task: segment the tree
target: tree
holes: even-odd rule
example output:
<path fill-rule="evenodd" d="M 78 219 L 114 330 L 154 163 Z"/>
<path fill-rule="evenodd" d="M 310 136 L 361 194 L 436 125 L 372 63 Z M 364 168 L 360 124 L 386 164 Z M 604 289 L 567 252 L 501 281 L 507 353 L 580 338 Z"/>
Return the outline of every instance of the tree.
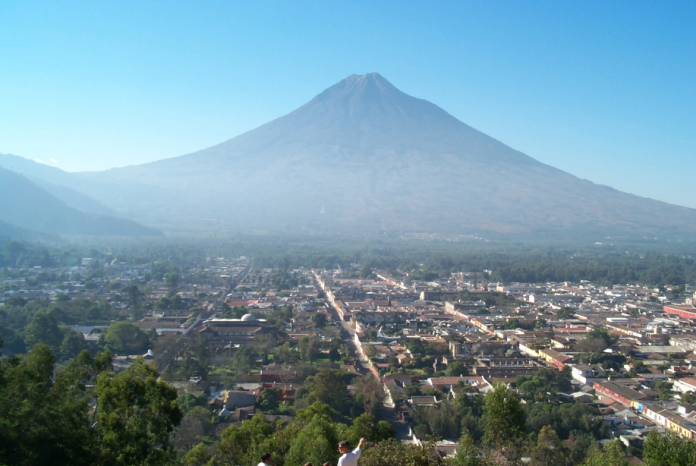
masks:
<path fill-rule="evenodd" d="M 696 393 L 692 392 L 686 392 L 688 393 L 683 393 L 681 396 L 681 400 L 686 403 L 692 404 L 696 403 Z"/>
<path fill-rule="evenodd" d="M 0 326 L 0 342 L 3 342 L 0 346 L 4 351 L 6 355 L 8 351 L 11 354 L 21 354 L 26 353 L 27 349 L 24 341 L 18 333 L 12 329 Z"/>
<path fill-rule="evenodd" d="M 393 428 L 388 422 L 384 421 L 375 422 L 375 418 L 371 415 L 366 413 L 355 418 L 352 425 L 348 430 L 345 437 L 353 445 L 357 444 L 360 439 L 363 438 L 370 442 L 377 442 L 389 439 L 395 437 L 395 432 Z"/>
<path fill-rule="evenodd" d="M 486 443 L 496 449 L 499 460 L 502 455 L 504 449 L 513 455 L 517 454 L 517 447 L 525 431 L 525 414 L 519 400 L 506 385 L 499 383 L 494 386 L 493 390 L 489 391 L 485 398 L 483 421 L 484 429 L 484 439 Z"/>
<path fill-rule="evenodd" d="M 302 358 L 312 363 L 320 349 L 321 343 L 319 339 L 315 337 L 310 337 L 306 336 L 301 338 L 298 344 L 298 347 Z"/>
<path fill-rule="evenodd" d="M 66 331 L 60 346 L 60 353 L 63 359 L 70 359 L 75 357 L 82 351 L 86 349 L 86 344 L 83 334 L 71 330 Z"/>
<path fill-rule="evenodd" d="M 279 391 L 276 389 L 268 388 L 264 388 L 260 393 L 258 397 L 257 402 L 258 406 L 261 411 L 273 413 L 277 410 L 280 404 L 279 401 Z"/>
<path fill-rule="evenodd" d="M 113 324 L 109 327 L 104 337 L 104 341 L 108 349 L 117 354 L 130 355 L 143 354 L 147 351 L 150 344 L 148 336 L 136 326 L 129 322 L 121 321 Z"/>
<path fill-rule="evenodd" d="M 413 384 L 409 385 L 407 385 L 404 389 L 404 396 L 407 398 L 411 398 L 415 396 L 422 396 L 423 394 L 421 389 L 419 385 Z"/>
<path fill-rule="evenodd" d="M 223 459 L 230 464 L 255 464 L 258 460 L 263 452 L 268 451 L 275 451 L 275 448 L 264 449 L 268 447 L 274 432 L 274 427 L 266 421 L 263 414 L 257 414 L 251 419 L 245 421 L 239 426 L 232 425 L 223 431 L 218 449 Z"/>
<path fill-rule="evenodd" d="M 479 456 L 479 450 L 477 447 L 468 431 L 464 431 L 459 443 L 454 461 L 454 466 L 485 466 L 488 462 L 484 459 Z"/>
<path fill-rule="evenodd" d="M 377 352 L 375 346 L 371 344 L 364 346 L 364 350 L 365 354 L 368 358 L 372 358 L 376 356 Z"/>
<path fill-rule="evenodd" d="M 453 408 L 449 403 L 444 402 L 432 407 L 420 407 L 416 409 L 415 418 L 416 423 L 427 427 L 427 434 L 437 438 L 453 438 L 460 434 L 460 427 L 457 421 L 455 412 Z"/>
<path fill-rule="evenodd" d="M 611 346 L 619 341 L 620 336 L 609 332 L 603 328 L 595 328 L 588 332 L 587 333 L 585 339 L 590 341 L 592 340 L 601 339 L 605 342 L 607 346 Z"/>
<path fill-rule="evenodd" d="M 312 316 L 312 320 L 318 328 L 323 329 L 327 324 L 327 318 L 325 314 L 321 312 L 318 312 Z"/>
<path fill-rule="evenodd" d="M 393 439 L 386 441 L 380 442 L 365 450 L 360 457 L 360 466 L 401 466 L 405 465 L 414 466 L 444 466 L 449 463 L 434 451 L 432 444 L 427 444 L 422 447 L 410 444 L 403 444 Z"/>
<path fill-rule="evenodd" d="M 204 395 L 195 395 L 187 393 L 178 398 L 177 402 L 183 414 L 187 413 L 196 407 L 203 407 L 207 405 L 208 398 Z"/>
<path fill-rule="evenodd" d="M 31 348 L 38 343 L 43 343 L 49 346 L 54 353 L 59 351 L 60 345 L 63 339 L 63 335 L 58 326 L 57 321 L 52 311 L 42 311 L 35 314 L 26 329 L 24 339 L 27 347 Z"/>
<path fill-rule="evenodd" d="M 264 363 L 266 363 L 268 356 L 274 348 L 277 348 L 278 342 L 275 337 L 271 334 L 266 334 L 264 335 L 257 335 L 254 339 L 254 346 L 263 356 Z"/>
<path fill-rule="evenodd" d="M 370 375 L 366 375 L 361 377 L 354 379 L 353 383 L 354 391 L 354 395 L 357 402 L 361 403 L 367 413 L 374 414 L 379 412 L 385 400 L 386 396 L 383 386 L 375 378 Z"/>
<path fill-rule="evenodd" d="M 186 452 L 192 449 L 201 442 L 201 439 L 205 432 L 203 424 L 200 419 L 188 412 L 182 419 L 180 424 L 176 427 L 172 433 L 171 440 L 171 445 L 176 449 L 182 452 Z"/>
<path fill-rule="evenodd" d="M 447 354 L 449 350 L 449 346 L 445 343 L 441 342 L 432 342 L 428 344 L 426 350 L 426 354 L 433 356 L 439 356 Z"/>
<path fill-rule="evenodd" d="M 216 456 L 210 452 L 210 447 L 204 443 L 200 443 L 194 447 L 184 455 L 181 461 L 183 466 L 214 466 L 221 463 L 218 462 Z"/>
<path fill-rule="evenodd" d="M 94 358 L 85 350 L 60 371 L 54 371 L 55 357 L 47 345 L 39 343 L 25 356 L 0 361 L 0 464 L 23 466 L 68 464 L 77 466 L 99 464 L 114 466 L 127 465 L 143 465 L 154 466 L 168 462 L 172 459 L 168 445 L 169 432 L 180 420 L 181 414 L 176 403 L 176 389 L 157 379 L 157 372 L 139 360 L 124 373 L 114 376 L 110 371 L 111 353 L 100 353 Z M 86 387 L 92 371 L 101 371 L 97 379 L 96 390 L 97 405 L 91 413 L 90 405 L 96 393 Z"/>
<path fill-rule="evenodd" d="M 565 466 L 567 462 L 568 451 L 559 438 L 554 429 L 550 426 L 544 426 L 538 437 L 536 446 L 532 449 L 531 456 L 530 466 Z"/>
<path fill-rule="evenodd" d="M 382 441 L 396 437 L 396 432 L 393 426 L 387 421 L 382 420 L 378 421 L 373 432 L 372 438 L 377 442 Z"/>
<path fill-rule="evenodd" d="M 313 376 L 307 378 L 304 385 L 308 390 L 307 398 L 310 403 L 314 403 L 315 401 L 319 401 L 329 406 L 340 413 L 346 414 L 348 406 L 347 399 L 347 387 L 339 371 L 325 369 Z"/>
<path fill-rule="evenodd" d="M 549 397 L 553 398 L 557 396 L 559 391 L 566 392 L 572 389 L 571 381 L 570 368 L 566 366 L 562 371 L 549 368 L 542 368 L 538 373 L 533 376 L 518 376 L 514 382 L 520 392 L 527 397 L 531 397 L 536 401 L 548 401 Z"/>
<path fill-rule="evenodd" d="M 227 318 L 236 319 L 241 319 L 247 312 L 246 307 L 242 306 L 235 306 L 231 307 L 224 303 L 223 304 L 223 317 Z"/>
<path fill-rule="evenodd" d="M 137 285 L 133 283 L 125 289 L 126 291 L 128 299 L 128 303 L 133 312 L 133 320 L 138 320 L 142 317 L 141 307 L 141 303 L 143 295 L 140 289 Z"/>
<path fill-rule="evenodd" d="M 164 275 L 164 281 L 165 285 L 169 288 L 170 295 L 174 295 L 178 289 L 179 277 L 176 272 L 170 272 Z"/>
<path fill-rule="evenodd" d="M 598 446 L 599 444 L 591 434 L 575 432 L 572 440 L 568 442 L 568 458 L 571 465 L 581 465 L 584 461 L 590 451 Z"/>
<path fill-rule="evenodd" d="M 96 392 L 98 399 L 97 419 L 101 434 L 101 456 L 106 464 L 127 466 L 134 465 L 151 466 L 168 464 L 173 458 L 173 450 L 169 443 L 169 434 L 182 420 L 182 414 L 176 402 L 177 392 L 172 386 L 158 379 L 157 371 L 142 360 L 138 360 L 124 372 L 112 377 L 109 373 L 103 372 L 97 379 Z"/>
<path fill-rule="evenodd" d="M 571 318 L 575 316 L 575 310 L 574 308 L 566 307 L 561 307 L 556 313 L 556 317 L 559 319 L 566 319 Z"/>
<path fill-rule="evenodd" d="M 110 350 L 105 350 L 107 351 L 97 353 L 92 363 L 94 367 L 98 372 L 111 371 L 113 368 L 113 355 Z M 78 357 L 77 361 L 81 360 L 79 359 L 87 357 L 85 356 L 86 351 L 82 351 Z M 89 355 L 88 351 L 86 355 Z"/>
<path fill-rule="evenodd" d="M 324 416 L 328 418 L 333 419 L 337 413 L 333 408 L 326 404 L 321 402 L 316 402 L 306 408 L 298 410 L 296 414 L 296 419 L 308 422 L 317 416 Z"/>
<path fill-rule="evenodd" d="M 454 361 L 448 365 L 447 370 L 446 368 L 445 374 L 449 377 L 456 377 L 466 375 L 468 375 L 468 370 L 466 366 L 462 362 L 458 361 Z"/>
<path fill-rule="evenodd" d="M 337 444 L 340 440 L 336 431 L 336 427 L 327 416 L 315 416 L 302 429 L 297 435 L 287 453 L 285 460 L 285 464 L 289 466 L 300 466 L 308 462 L 312 464 L 322 464 L 326 462 L 336 463 L 339 455 L 336 449 Z"/>
<path fill-rule="evenodd" d="M 234 367 L 240 372 L 247 372 L 251 368 L 256 365 L 256 361 L 259 355 L 251 346 L 246 345 L 242 345 L 239 349 L 236 350 L 232 358 L 232 362 Z"/>
<path fill-rule="evenodd" d="M 329 344 L 329 351 L 328 355 L 331 362 L 335 362 L 341 359 L 341 351 L 344 345 L 338 338 L 333 338 Z"/>
<path fill-rule="evenodd" d="M 196 339 L 195 344 L 194 351 L 198 365 L 198 375 L 203 378 L 207 378 L 208 373 L 210 368 L 209 355 L 210 357 L 206 339 L 200 335 Z"/>
<path fill-rule="evenodd" d="M 73 362 L 54 377 L 54 356 L 47 344 L 37 343 L 25 357 L 17 357 L 0 362 L 0 464 L 24 466 L 59 464 L 84 465 L 94 464 L 93 447 L 96 441 L 96 432 L 89 428 L 88 409 L 89 400 L 83 389 L 88 376 L 88 369 Z"/>
<path fill-rule="evenodd" d="M 572 436 L 577 438 L 577 432 L 584 432 L 595 438 L 599 439 L 608 437 L 609 430 L 605 422 L 600 416 L 600 412 L 595 408 L 583 403 L 538 403 L 528 403 L 526 411 L 526 424 L 528 432 L 538 432 L 545 426 L 550 425 L 561 439 L 565 440 Z"/>
<path fill-rule="evenodd" d="M 615 440 L 607 444 L 603 449 L 599 444 L 594 446 L 587 456 L 583 465 L 586 466 L 629 466 L 629 464 L 624 458 L 625 454 L 620 440 Z"/>
<path fill-rule="evenodd" d="M 276 348 L 276 351 L 274 355 L 274 360 L 280 363 L 292 364 L 296 362 L 300 359 L 299 351 L 296 349 L 291 347 L 287 342 L 282 345 Z"/>
<path fill-rule="evenodd" d="M 644 460 L 647 466 L 692 466 L 696 461 L 696 442 L 679 436 L 673 433 L 662 435 L 654 431 L 649 434 L 647 439 L 644 444 L 643 449 Z"/>

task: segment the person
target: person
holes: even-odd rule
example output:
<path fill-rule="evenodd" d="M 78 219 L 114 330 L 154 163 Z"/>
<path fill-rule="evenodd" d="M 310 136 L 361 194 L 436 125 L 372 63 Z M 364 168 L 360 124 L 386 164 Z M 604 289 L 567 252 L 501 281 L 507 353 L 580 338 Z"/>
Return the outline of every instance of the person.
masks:
<path fill-rule="evenodd" d="M 330 462 L 326 462 L 321 466 L 332 466 Z"/>
<path fill-rule="evenodd" d="M 350 449 L 350 443 L 347 441 L 343 441 L 339 443 L 338 450 L 342 455 L 338 461 L 337 466 L 356 466 L 361 453 L 361 449 L 366 439 L 361 438 L 356 449 L 352 451 Z"/>
<path fill-rule="evenodd" d="M 271 458 L 271 454 L 269 453 L 263 453 L 261 456 L 261 462 L 256 466 L 275 466 L 275 464 Z"/>

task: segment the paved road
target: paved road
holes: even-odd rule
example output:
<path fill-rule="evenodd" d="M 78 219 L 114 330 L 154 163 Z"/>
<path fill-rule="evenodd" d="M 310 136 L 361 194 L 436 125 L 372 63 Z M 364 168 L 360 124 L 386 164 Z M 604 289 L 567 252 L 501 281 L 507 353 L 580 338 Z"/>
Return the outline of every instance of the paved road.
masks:
<path fill-rule="evenodd" d="M 358 370 L 363 374 L 369 373 L 379 380 L 372 371 L 369 366 L 368 359 L 358 351 L 357 343 L 356 345 L 355 338 L 356 331 L 351 327 L 350 323 L 341 319 L 335 307 L 329 303 L 328 311 L 334 321 L 338 322 L 343 327 L 342 338 L 348 345 L 356 360 L 359 364 Z"/>
<path fill-rule="evenodd" d="M 384 405 L 382 409 L 380 415 L 378 416 L 378 420 L 383 420 L 389 422 L 395 430 L 396 434 L 396 439 L 401 442 L 412 442 L 413 438 L 409 433 L 409 429 L 406 423 L 400 420 L 397 415 L 396 410 L 393 406 Z"/>
<path fill-rule="evenodd" d="M 363 374 L 369 374 L 376 378 L 381 385 L 381 380 L 371 369 L 367 358 L 359 353 L 355 339 L 356 330 L 351 327 L 350 323 L 341 319 L 335 307 L 329 303 L 328 311 L 334 321 L 339 322 L 343 329 L 342 339 L 347 343 L 359 365 L 358 370 Z M 389 422 L 395 430 L 397 439 L 401 442 L 412 442 L 413 438 L 409 434 L 409 429 L 407 425 L 398 418 L 395 407 L 391 404 L 385 403 L 377 419 Z M 315 286 L 321 291 L 319 285 L 315 281 Z"/>

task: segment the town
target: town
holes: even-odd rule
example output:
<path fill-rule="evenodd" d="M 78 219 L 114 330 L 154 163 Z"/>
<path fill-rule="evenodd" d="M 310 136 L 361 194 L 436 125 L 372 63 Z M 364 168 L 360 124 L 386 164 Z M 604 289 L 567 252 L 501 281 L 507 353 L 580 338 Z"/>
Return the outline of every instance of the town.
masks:
<path fill-rule="evenodd" d="M 477 421 L 452 413 L 449 422 L 434 418 L 451 407 L 467 404 L 473 395 L 484 395 L 501 383 L 511 388 L 534 415 L 532 404 L 574 407 L 602 443 L 618 438 L 635 462 L 649 433 L 674 433 L 689 439 L 696 438 L 696 327 L 695 293 L 687 286 L 597 286 L 588 281 L 555 283 L 502 283 L 490 281 L 491 270 L 438 275 L 373 269 L 358 264 L 330 269 L 255 266 L 253 257 L 206 257 L 185 266 L 171 261 L 128 263 L 108 254 L 66 267 L 6 267 L 0 276 L 0 328 L 4 355 L 25 353 L 37 340 L 49 344 L 64 363 L 85 349 L 93 353 L 105 349 L 112 351 L 115 372 L 124 371 L 138 360 L 151 364 L 177 391 L 185 416 L 173 435 L 173 445 L 183 451 L 220 438 L 224 430 L 261 414 L 269 421 L 289 422 L 315 399 L 311 381 L 325 373 L 340 373 L 345 393 L 332 393 L 333 398 L 359 400 L 360 409 L 393 429 L 391 434 L 403 443 L 420 445 L 432 441 L 442 458 L 456 456 L 464 424 L 475 438 L 482 436 Z M 574 437 L 569 426 L 561 439 Z"/>

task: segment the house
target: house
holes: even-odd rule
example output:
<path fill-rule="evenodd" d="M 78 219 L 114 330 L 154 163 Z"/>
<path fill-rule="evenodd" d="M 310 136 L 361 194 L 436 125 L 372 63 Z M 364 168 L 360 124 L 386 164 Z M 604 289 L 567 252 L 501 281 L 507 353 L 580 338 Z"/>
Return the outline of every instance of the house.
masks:
<path fill-rule="evenodd" d="M 605 395 L 627 407 L 633 407 L 639 410 L 639 401 L 647 399 L 646 396 L 630 388 L 618 385 L 608 381 L 594 381 L 594 387 L 597 392 Z"/>
<path fill-rule="evenodd" d="M 577 364 L 572 366 L 571 367 L 571 376 L 573 379 L 585 384 L 591 383 L 592 378 L 605 375 L 605 371 L 598 366 L 592 366 L 585 364 Z"/>
<path fill-rule="evenodd" d="M 384 381 L 383 385 L 386 392 L 389 393 L 394 392 L 399 393 L 403 393 L 403 389 L 395 380 L 391 379 L 388 379 Z"/>
<path fill-rule="evenodd" d="M 460 376 L 458 377 L 432 377 L 427 379 L 428 384 L 441 391 L 449 390 L 453 387 L 461 383 L 463 384 L 482 388 L 490 385 L 482 376 Z"/>
<path fill-rule="evenodd" d="M 688 303 L 684 305 L 675 305 L 671 304 L 663 307 L 664 312 L 668 314 L 678 315 L 680 317 L 687 319 L 696 319 L 696 307 L 692 304 Z"/>
<path fill-rule="evenodd" d="M 437 405 L 439 402 L 435 396 L 415 396 L 408 400 L 413 407 L 417 407 L 421 406 L 425 407 Z"/>
<path fill-rule="evenodd" d="M 251 340 L 256 336 L 265 334 L 274 330 L 268 328 L 266 319 L 258 319 L 251 314 L 246 314 L 240 319 L 219 319 L 215 318 L 204 321 L 201 329 L 196 332 L 213 343 L 237 342 L 242 343 Z"/>
<path fill-rule="evenodd" d="M 683 393 L 692 392 L 696 392 L 696 377 L 689 377 L 688 378 L 676 379 L 674 383 L 673 387 L 675 391 L 677 390 Z"/>
<path fill-rule="evenodd" d="M 233 390 L 222 392 L 224 397 L 223 401 L 225 406 L 236 407 L 249 407 L 254 406 L 255 401 L 255 397 L 252 392 Z"/>
<path fill-rule="evenodd" d="M 375 355 L 376 358 L 381 360 L 385 360 L 389 358 L 393 353 L 391 349 L 386 346 L 382 345 L 374 345 Z"/>
<path fill-rule="evenodd" d="M 340 365 L 340 369 L 344 371 L 351 373 L 349 374 L 360 375 L 355 366 L 353 365 Z"/>
<path fill-rule="evenodd" d="M 677 413 L 673 412 L 658 404 L 646 405 L 643 410 L 643 414 L 649 419 L 653 420 L 657 424 L 666 428 L 684 437 L 691 439 L 696 438 L 696 424 L 689 419 L 683 417 Z"/>
<path fill-rule="evenodd" d="M 592 401 L 592 397 L 590 394 L 583 392 L 575 392 L 570 395 L 570 397 L 576 402 L 585 403 L 589 403 Z"/>
<path fill-rule="evenodd" d="M 449 440 L 438 440 L 435 445 L 435 450 L 439 453 L 441 457 L 446 458 L 455 458 L 458 446 L 458 442 Z"/>
<path fill-rule="evenodd" d="M 401 365 L 409 364 L 413 359 L 411 355 L 405 352 L 401 353 L 399 353 L 396 357 L 398 361 Z"/>
<path fill-rule="evenodd" d="M 549 363 L 557 367 L 559 370 L 563 370 L 566 364 L 571 362 L 572 358 L 564 354 L 551 349 L 543 349 L 538 352 L 540 357 Z"/>

